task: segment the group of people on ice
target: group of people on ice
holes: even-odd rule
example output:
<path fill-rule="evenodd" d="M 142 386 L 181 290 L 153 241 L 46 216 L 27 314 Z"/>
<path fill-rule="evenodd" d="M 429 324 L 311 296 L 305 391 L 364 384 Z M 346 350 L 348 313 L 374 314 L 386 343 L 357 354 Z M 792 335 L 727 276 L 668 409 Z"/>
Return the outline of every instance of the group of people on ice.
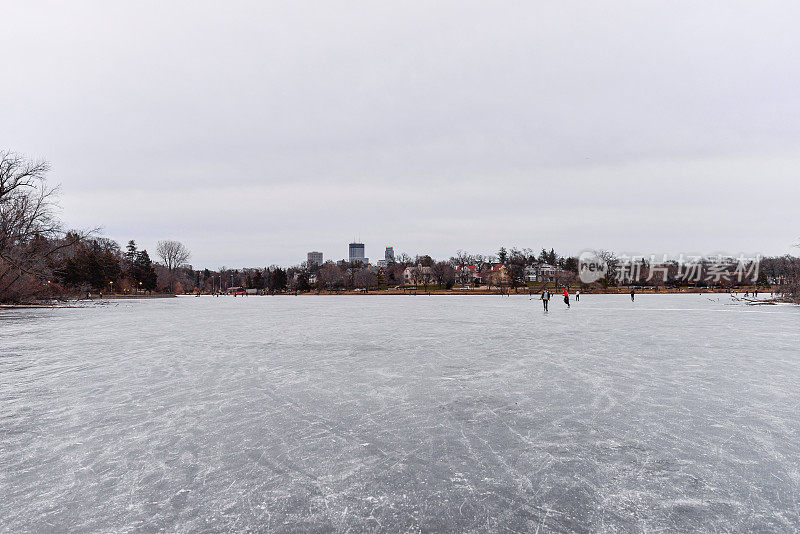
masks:
<path fill-rule="evenodd" d="M 543 303 L 544 311 L 548 311 L 549 301 L 552 295 L 546 287 L 541 294 L 540 299 Z M 563 294 L 563 299 L 568 308 L 570 308 L 570 297 L 569 292 L 567 288 L 565 288 Z M 632 288 L 630 292 L 631 301 L 635 301 L 635 292 Z M 580 290 L 575 291 L 575 300 L 578 301 L 580 300 Z"/>
<path fill-rule="evenodd" d="M 540 299 L 543 303 L 544 311 L 548 311 L 549 301 L 552 295 L 546 287 L 541 294 Z M 563 293 L 564 297 L 564 303 L 570 308 L 570 298 L 569 294 L 568 289 L 565 288 Z M 576 291 L 575 296 L 576 301 L 580 301 L 580 291 Z"/>

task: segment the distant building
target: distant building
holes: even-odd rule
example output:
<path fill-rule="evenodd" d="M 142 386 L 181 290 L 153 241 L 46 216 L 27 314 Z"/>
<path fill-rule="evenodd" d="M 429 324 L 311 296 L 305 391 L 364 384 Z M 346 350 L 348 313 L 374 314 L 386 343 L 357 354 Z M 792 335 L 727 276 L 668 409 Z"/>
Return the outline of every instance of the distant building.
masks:
<path fill-rule="evenodd" d="M 481 274 L 476 278 L 485 284 L 498 286 L 510 284 L 511 279 L 507 267 L 501 264 L 497 264 Z"/>
<path fill-rule="evenodd" d="M 387 264 L 387 260 L 383 259 L 376 261 L 377 267 L 378 267 L 382 269 L 387 267 L 388 263 Z"/>
<path fill-rule="evenodd" d="M 455 277 L 456 281 L 461 284 L 470 284 L 474 283 L 477 275 L 477 267 L 474 265 L 464 265 L 456 267 L 455 272 L 456 270 Z"/>
<path fill-rule="evenodd" d="M 393 247 L 389 246 L 388 245 L 385 249 L 385 263 L 388 265 L 395 263 L 395 259 Z"/>
<path fill-rule="evenodd" d="M 323 253 L 321 252 L 312 251 L 307 253 L 307 262 L 309 267 L 323 265 Z"/>
<path fill-rule="evenodd" d="M 563 273 L 561 270 L 554 266 L 546 263 L 539 263 L 525 268 L 525 282 L 554 282 L 557 276 Z"/>
<path fill-rule="evenodd" d="M 368 263 L 368 258 L 365 257 L 365 247 L 363 243 L 349 243 L 349 256 L 348 260 L 350 263 L 359 262 L 364 263 L 364 264 Z"/>

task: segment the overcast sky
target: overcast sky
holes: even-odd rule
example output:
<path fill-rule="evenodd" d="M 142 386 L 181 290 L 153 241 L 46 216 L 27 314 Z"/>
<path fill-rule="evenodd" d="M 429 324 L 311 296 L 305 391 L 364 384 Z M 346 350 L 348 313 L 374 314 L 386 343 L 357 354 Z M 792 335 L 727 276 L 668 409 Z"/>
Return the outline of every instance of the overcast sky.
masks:
<path fill-rule="evenodd" d="M 366 255 L 377 260 L 388 243 L 400 251 L 448 257 L 459 249 L 490 254 L 500 247 L 554 247 L 564 254 L 597 247 L 630 253 L 789 253 L 800 234 L 800 1 L 737 1 L 433 2 L 35 2 L 2 2 L 0 109 L 0 147 L 52 162 L 51 180 L 62 184 L 62 216 L 73 227 L 95 227 L 123 244 L 130 238 L 154 253 L 156 240 L 170 238 L 186 243 L 196 267 L 288 265 L 304 260 L 306 251 L 320 250 L 328 260 L 347 257 L 347 244 L 355 238 L 366 243 Z"/>

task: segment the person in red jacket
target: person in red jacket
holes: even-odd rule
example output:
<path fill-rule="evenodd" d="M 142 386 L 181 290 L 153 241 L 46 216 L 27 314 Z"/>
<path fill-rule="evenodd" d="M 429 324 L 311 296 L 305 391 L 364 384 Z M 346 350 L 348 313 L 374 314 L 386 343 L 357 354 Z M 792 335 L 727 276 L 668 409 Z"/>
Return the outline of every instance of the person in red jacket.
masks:
<path fill-rule="evenodd" d="M 567 289 L 565 287 L 564 294 L 564 301 L 568 308 L 570 307 L 569 294 Z"/>

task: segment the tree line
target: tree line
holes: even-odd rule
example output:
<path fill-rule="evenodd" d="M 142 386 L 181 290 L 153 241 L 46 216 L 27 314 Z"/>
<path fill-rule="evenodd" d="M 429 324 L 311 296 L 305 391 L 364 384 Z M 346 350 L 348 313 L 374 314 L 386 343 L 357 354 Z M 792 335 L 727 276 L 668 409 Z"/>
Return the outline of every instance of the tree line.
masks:
<path fill-rule="evenodd" d="M 134 241 L 130 241 L 124 253 L 117 242 L 98 235 L 98 229 L 66 230 L 56 215 L 59 188 L 48 185 L 47 176 L 51 166 L 45 161 L 31 160 L 7 150 L 0 150 L 0 303 L 21 302 L 45 298 L 59 298 L 93 292 L 100 293 L 107 292 L 173 290 L 182 266 L 190 256 L 188 249 L 177 241 L 160 241 L 156 251 L 164 264 L 154 263 L 146 250 L 138 250 Z"/>
<path fill-rule="evenodd" d="M 182 243 L 172 240 L 159 241 L 156 250 L 157 261 L 153 260 L 147 250 L 138 248 L 134 240 L 130 240 L 123 250 L 117 242 L 98 235 L 98 230 L 66 230 L 55 214 L 58 189 L 47 184 L 48 162 L 30 160 L 9 151 L 0 151 L 0 302 L 19 302 L 45 298 L 61 298 L 89 293 L 194 292 L 221 292 L 237 287 L 265 292 L 366 290 L 405 285 L 407 268 L 414 283 L 442 288 L 472 282 L 472 276 L 502 265 L 503 283 L 491 277 L 484 280 L 488 285 L 502 283 L 516 289 L 526 285 L 526 268 L 548 264 L 558 269 L 557 284 L 578 285 L 578 257 L 557 254 L 554 248 L 539 250 L 501 247 L 496 254 L 475 254 L 460 250 L 449 259 L 437 260 L 428 255 L 399 254 L 393 262 L 380 269 L 358 263 L 328 262 L 322 265 L 310 265 L 304 262 L 295 266 L 233 269 L 224 266 L 214 270 L 195 270 L 187 264 L 192 254 Z M 761 259 L 759 283 L 777 285 L 788 298 L 800 300 L 800 258 L 786 256 Z M 680 285 L 678 274 L 679 266 L 673 262 L 667 270 L 668 284 Z M 600 252 L 612 272 L 621 260 L 610 252 Z M 598 282 L 604 286 L 615 285 L 618 281 L 607 275 Z M 653 267 L 644 262 L 644 273 Z"/>

